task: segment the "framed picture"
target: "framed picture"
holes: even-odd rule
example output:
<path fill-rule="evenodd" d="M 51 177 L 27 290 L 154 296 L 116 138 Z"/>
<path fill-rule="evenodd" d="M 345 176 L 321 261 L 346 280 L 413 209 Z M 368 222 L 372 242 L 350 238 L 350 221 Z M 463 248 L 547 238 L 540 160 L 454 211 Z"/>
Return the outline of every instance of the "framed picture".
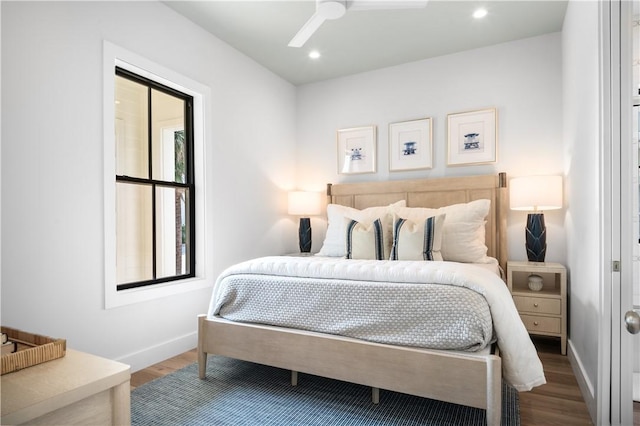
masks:
<path fill-rule="evenodd" d="M 368 126 L 362 127 L 338 130 L 337 134 L 338 152 L 338 173 L 343 174 L 376 173 L 376 126 Z"/>
<path fill-rule="evenodd" d="M 389 124 L 389 171 L 399 171 L 425 169 L 432 168 L 432 122 L 430 118 L 394 123 Z"/>
<path fill-rule="evenodd" d="M 448 115 L 447 120 L 448 154 L 447 165 L 451 166 L 492 163 L 497 161 L 497 113 L 495 108 L 458 113 Z"/>

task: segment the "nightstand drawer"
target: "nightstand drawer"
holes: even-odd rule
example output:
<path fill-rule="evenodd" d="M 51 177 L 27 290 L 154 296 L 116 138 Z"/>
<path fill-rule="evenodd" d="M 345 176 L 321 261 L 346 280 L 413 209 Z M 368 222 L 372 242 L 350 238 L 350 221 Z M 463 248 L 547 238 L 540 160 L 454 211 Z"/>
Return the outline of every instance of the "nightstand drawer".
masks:
<path fill-rule="evenodd" d="M 523 296 L 514 296 L 513 299 L 516 306 L 519 312 L 541 313 L 546 314 L 560 315 L 562 313 L 561 308 L 561 299 L 556 299 L 542 298 Z"/>
<path fill-rule="evenodd" d="M 561 318 L 548 317 L 544 317 L 529 315 L 521 315 L 521 318 L 527 330 L 531 332 L 557 333 L 561 333 Z"/>

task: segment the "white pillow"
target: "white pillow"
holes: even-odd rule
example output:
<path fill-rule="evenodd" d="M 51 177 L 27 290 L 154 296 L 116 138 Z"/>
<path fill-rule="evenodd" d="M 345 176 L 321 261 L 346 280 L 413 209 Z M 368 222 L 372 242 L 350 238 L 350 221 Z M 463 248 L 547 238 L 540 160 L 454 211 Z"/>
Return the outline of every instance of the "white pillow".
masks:
<path fill-rule="evenodd" d="M 345 217 L 350 218 L 362 223 L 369 223 L 388 214 L 393 214 L 394 210 L 397 208 L 406 206 L 406 200 L 401 200 L 388 206 L 372 207 L 361 210 L 336 204 L 328 204 L 327 210 L 328 227 L 323 245 L 318 254 L 319 256 L 342 257 L 346 255 L 346 240 Z"/>
<path fill-rule="evenodd" d="M 446 215 L 432 216 L 418 222 L 414 222 L 394 215 L 393 228 L 393 244 L 391 252 L 390 260 L 411 260 L 442 261 L 441 246 L 443 230 Z"/>
<path fill-rule="evenodd" d="M 429 217 L 446 213 L 446 220 L 444 224 L 441 251 L 444 260 L 468 263 L 490 263 L 491 259 L 486 255 L 487 249 L 485 242 L 485 219 L 489 212 L 490 200 L 482 199 L 467 203 L 451 205 L 437 209 L 423 208 L 396 208 L 396 214 L 400 217 L 416 222 L 423 221 Z"/>
<path fill-rule="evenodd" d="M 346 243 L 345 250 L 347 259 L 358 259 L 385 260 L 389 259 L 392 241 L 391 216 L 387 214 L 383 217 L 379 218 L 368 224 L 359 222 L 353 219 L 345 218 L 345 224 L 346 234 L 345 239 Z"/>

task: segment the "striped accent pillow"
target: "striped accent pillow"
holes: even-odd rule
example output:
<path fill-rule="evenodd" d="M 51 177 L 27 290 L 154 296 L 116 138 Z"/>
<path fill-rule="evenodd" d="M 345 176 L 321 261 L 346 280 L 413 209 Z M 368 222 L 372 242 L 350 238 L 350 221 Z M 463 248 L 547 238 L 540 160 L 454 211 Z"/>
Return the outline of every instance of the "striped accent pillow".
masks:
<path fill-rule="evenodd" d="M 446 222 L 443 228 L 442 247 L 441 251 L 444 260 L 468 263 L 489 263 L 491 259 L 487 258 L 487 248 L 485 240 L 485 229 L 486 219 L 490 209 L 491 201 L 487 199 L 480 199 L 466 203 L 456 204 L 435 209 L 427 208 L 408 208 L 398 207 L 393 212 L 398 216 L 416 222 L 423 221 L 428 217 L 446 214 Z"/>
<path fill-rule="evenodd" d="M 446 214 L 426 218 L 425 221 L 415 222 L 394 215 L 393 238 L 390 260 L 411 260 L 442 261 L 441 247 L 443 228 Z"/>
<path fill-rule="evenodd" d="M 345 256 L 345 229 L 347 222 L 345 218 L 354 219 L 363 223 L 369 223 L 378 218 L 388 217 L 388 221 L 389 235 L 391 235 L 391 228 L 392 214 L 395 209 L 406 206 L 406 200 L 401 200 L 387 206 L 375 207 L 371 207 L 360 210 L 354 208 L 333 204 L 327 205 L 327 215 L 328 225 L 325 238 L 321 249 L 318 255 L 323 256 L 341 257 Z M 391 236 L 389 236 L 388 243 L 390 249 L 391 241 Z M 386 226 L 385 219 L 382 224 Z"/>
<path fill-rule="evenodd" d="M 346 217 L 346 259 L 361 259 L 384 260 L 389 259 L 390 247 L 391 243 L 390 238 L 390 232 L 386 230 L 383 218 L 378 218 L 368 225 Z"/>

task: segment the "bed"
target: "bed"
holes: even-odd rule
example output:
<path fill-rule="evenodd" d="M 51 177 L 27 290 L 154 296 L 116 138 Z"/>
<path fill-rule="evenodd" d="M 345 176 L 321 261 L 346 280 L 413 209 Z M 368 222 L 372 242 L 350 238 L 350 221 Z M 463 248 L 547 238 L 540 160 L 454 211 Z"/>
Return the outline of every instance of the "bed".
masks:
<path fill-rule="evenodd" d="M 261 258 L 233 266 L 223 273 L 216 284 L 208 314 L 198 316 L 198 357 L 200 378 L 205 378 L 207 354 L 219 355 L 291 370 L 293 386 L 297 384 L 298 372 L 306 373 L 371 386 L 373 403 L 378 403 L 379 389 L 385 389 L 485 409 L 489 425 L 499 425 L 501 416 L 501 389 L 503 377 L 519 390 L 528 390 L 545 382 L 541 364 L 504 284 L 497 274 L 506 267 L 506 215 L 508 203 L 505 174 L 493 175 L 364 183 L 329 184 L 327 189 L 328 203 L 332 206 L 368 211 L 380 207 L 392 208 L 395 227 L 398 217 L 426 211 L 448 212 L 432 223 L 436 233 L 437 245 L 432 241 L 428 252 L 435 262 L 415 261 L 400 257 L 395 260 L 348 260 L 331 248 L 332 232 L 341 233 L 355 221 L 346 221 L 342 227 L 332 227 L 332 208 L 328 208 L 329 227 L 321 255 L 333 255 L 325 259 L 309 256 Z M 259 282 L 276 280 L 290 286 L 283 291 L 292 293 L 304 284 L 350 285 L 352 281 L 423 290 L 424 282 L 433 282 L 449 291 L 462 292 L 458 287 L 467 287 L 481 294 L 486 300 L 496 333 L 478 332 L 483 343 L 464 342 L 461 349 L 425 349 L 415 335 L 396 342 L 396 334 L 388 332 L 389 323 L 382 326 L 391 341 L 358 334 L 363 327 L 346 327 L 359 332 L 351 334 L 324 328 L 304 329 L 305 311 L 294 311 L 283 323 L 234 317 L 222 298 L 245 300 L 242 292 L 226 281 L 230 277 Z M 447 218 L 456 216 L 448 206 L 473 206 L 486 203 L 486 216 L 474 236 L 483 240 L 482 267 L 458 261 L 448 261 L 463 252 L 446 237 Z M 346 258 L 359 250 L 358 243 L 348 245 Z M 331 287 L 332 295 L 341 294 L 339 287 Z M 425 235 L 429 222 L 425 223 L 420 235 Z M 478 345 L 471 353 L 465 345 Z M 304 278 L 291 284 L 292 276 Z M 352 310 L 366 314 L 366 307 Z M 262 294 L 264 286 L 252 290 Z M 375 254 L 388 259 L 389 253 Z M 276 303 L 279 296 L 267 303 Z"/>

